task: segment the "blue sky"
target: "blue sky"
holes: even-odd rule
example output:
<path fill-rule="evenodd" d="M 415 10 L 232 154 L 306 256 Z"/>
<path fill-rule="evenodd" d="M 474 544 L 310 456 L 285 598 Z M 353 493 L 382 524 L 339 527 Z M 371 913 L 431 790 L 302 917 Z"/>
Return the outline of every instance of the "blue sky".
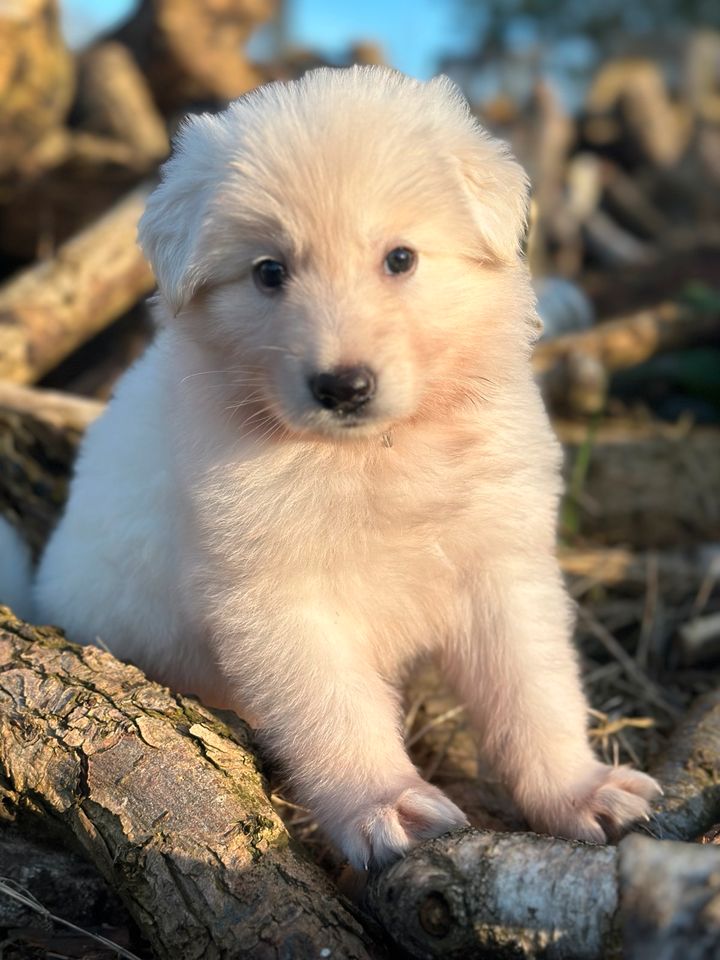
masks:
<path fill-rule="evenodd" d="M 463 32 L 457 6 L 448 0 L 365 0 L 361 3 L 342 3 L 337 0 L 290 0 L 290 37 L 298 44 L 320 50 L 331 58 L 342 53 L 352 41 L 368 39 L 380 42 L 390 63 L 405 72 L 423 80 L 434 74 L 438 57 L 445 53 L 462 50 L 469 39 Z M 122 18 L 132 5 L 132 0 L 60 0 L 66 35 L 73 45 L 83 44 L 95 32 Z"/>
<path fill-rule="evenodd" d="M 296 0 L 291 6 L 291 34 L 298 43 L 338 54 L 354 40 L 371 39 L 379 41 L 393 66 L 421 79 L 429 78 L 435 72 L 437 59 L 443 53 L 464 48 L 468 38 L 462 34 L 458 6 L 446 0 L 363 0 L 362 4 L 348 3 L 342 4 L 332 0 Z"/>

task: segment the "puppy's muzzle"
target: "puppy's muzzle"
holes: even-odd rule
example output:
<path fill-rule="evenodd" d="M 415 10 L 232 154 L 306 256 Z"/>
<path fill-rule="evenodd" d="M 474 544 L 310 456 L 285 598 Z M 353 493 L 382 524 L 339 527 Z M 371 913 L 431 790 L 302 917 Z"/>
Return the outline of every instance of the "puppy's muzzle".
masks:
<path fill-rule="evenodd" d="M 372 399 L 376 391 L 376 377 L 372 370 L 365 366 L 354 366 L 352 367 L 338 367 L 333 370 L 316 374 L 309 378 L 308 385 L 313 396 L 320 405 L 340 417 L 357 412 Z"/>

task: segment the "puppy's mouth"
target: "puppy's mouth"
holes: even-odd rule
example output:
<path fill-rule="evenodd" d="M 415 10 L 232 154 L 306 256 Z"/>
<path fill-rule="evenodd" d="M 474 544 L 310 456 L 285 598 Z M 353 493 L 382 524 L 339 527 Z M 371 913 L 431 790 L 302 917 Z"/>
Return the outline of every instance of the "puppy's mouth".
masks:
<path fill-rule="evenodd" d="M 380 436 L 392 425 L 392 418 L 381 414 L 371 403 L 356 410 L 331 411 L 316 405 L 312 406 L 303 404 L 301 408 L 277 404 L 276 409 L 276 416 L 290 433 L 338 442 L 350 442 Z"/>
<path fill-rule="evenodd" d="M 342 432 L 355 431 L 370 428 L 377 428 L 377 422 L 371 411 L 363 408 L 362 410 L 346 412 L 338 411 L 334 411 L 328 419 L 328 426 L 331 431 L 338 431 Z"/>
<path fill-rule="evenodd" d="M 375 416 L 368 408 L 361 411 L 343 412 L 330 412 L 322 410 L 309 410 L 305 415 L 298 418 L 291 418 L 290 423 L 294 429 L 301 433 L 318 436 L 338 441 L 363 439 L 382 434 L 388 427 L 388 418 Z"/>

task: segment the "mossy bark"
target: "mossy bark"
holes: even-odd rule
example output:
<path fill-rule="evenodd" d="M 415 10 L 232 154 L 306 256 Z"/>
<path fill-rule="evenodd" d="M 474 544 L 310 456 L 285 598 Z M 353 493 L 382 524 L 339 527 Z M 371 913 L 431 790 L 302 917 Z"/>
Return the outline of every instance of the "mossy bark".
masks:
<path fill-rule="evenodd" d="M 230 727 L 195 701 L 185 699 L 146 679 L 140 671 L 95 648 L 71 645 L 55 629 L 30 627 L 0 607 L 0 798 L 7 816 L 41 818 L 75 841 L 120 895 L 160 960 L 333 956 L 359 960 L 377 955 L 358 919 L 319 870 L 294 845 L 268 799 L 265 783 L 253 752 L 250 730 L 239 722 Z"/>

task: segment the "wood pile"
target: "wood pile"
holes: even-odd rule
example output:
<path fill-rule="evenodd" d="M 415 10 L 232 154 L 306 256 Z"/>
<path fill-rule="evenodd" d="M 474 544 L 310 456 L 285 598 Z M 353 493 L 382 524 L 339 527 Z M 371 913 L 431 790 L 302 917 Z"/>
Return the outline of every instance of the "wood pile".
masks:
<path fill-rule="evenodd" d="M 566 451 L 567 492 L 561 520 L 561 563 L 578 606 L 578 636 L 592 708 L 591 735 L 604 758 L 652 769 L 667 789 L 650 823 L 615 847 L 598 848 L 524 834 L 499 786 L 480 771 L 462 709 L 424 668 L 407 690 L 406 741 L 419 768 L 467 810 L 474 828 L 427 844 L 367 883 L 337 862 L 310 818 L 265 777 L 244 723 L 169 692 L 99 649 L 75 647 L 56 631 L 21 623 L 7 609 L 0 612 L 0 934 L 2 957 L 267 958 L 495 957 L 664 958 L 720 955 L 717 903 L 720 872 L 720 121 L 720 38 L 704 32 L 690 39 L 681 85 L 670 91 L 661 69 L 648 59 L 616 60 L 598 70 L 580 116 L 570 117 L 543 82 L 524 106 L 505 101 L 482 105 L 484 119 L 512 141 L 536 182 L 528 255 L 537 276 L 569 280 L 589 301 L 596 322 L 538 342 L 533 363 Z M 215 109 L 272 76 L 292 76 L 323 58 L 298 49 L 268 69 L 251 64 L 243 52 L 250 34 L 274 15 L 273 0 L 143 0 L 129 21 L 74 56 L 59 34 L 57 0 L 15 0 L 0 7 L 0 509 L 39 553 L 63 505 L 82 432 L 101 413 L 114 382 L 150 338 L 143 301 L 154 281 L 134 242 L 137 221 L 180 117 L 191 109 Z M 348 59 L 381 63 L 379 47 L 358 42 Z"/>

